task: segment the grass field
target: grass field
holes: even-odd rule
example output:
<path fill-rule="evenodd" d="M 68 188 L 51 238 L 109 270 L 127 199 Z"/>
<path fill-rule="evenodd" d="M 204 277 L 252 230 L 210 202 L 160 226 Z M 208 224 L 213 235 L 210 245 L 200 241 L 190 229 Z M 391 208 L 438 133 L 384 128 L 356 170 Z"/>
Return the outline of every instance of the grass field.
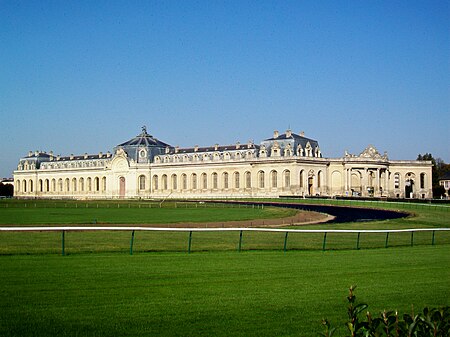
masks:
<path fill-rule="evenodd" d="M 234 205 L 179 202 L 166 202 L 162 204 L 156 202 L 110 201 L 59 201 L 37 200 L 11 200 L 0 200 L 0 225 L 76 224 L 158 224 L 192 222 L 200 223 L 228 221 L 241 221 L 257 219 L 265 219 L 289 217 L 295 214 L 296 210 L 270 207 L 259 208 L 242 205 Z"/>
<path fill-rule="evenodd" d="M 326 317 L 337 324 L 345 321 L 347 287 L 356 283 L 358 299 L 369 303 L 369 309 L 375 313 L 387 309 L 410 312 L 412 304 L 416 309 L 450 304 L 450 236 L 448 232 L 436 235 L 436 245 L 432 247 L 430 233 L 415 234 L 414 247 L 410 247 L 410 235 L 390 235 L 388 249 L 384 249 L 385 234 L 361 236 L 361 250 L 355 250 L 356 234 L 330 235 L 327 239 L 327 251 L 322 251 L 322 234 L 289 234 L 288 252 L 283 252 L 284 233 L 244 233 L 241 253 L 236 252 L 240 232 L 222 233 L 194 233 L 192 239 L 192 254 L 186 254 L 189 233 L 158 233 L 136 232 L 133 255 L 129 256 L 130 232 L 65 232 L 67 256 L 61 257 L 61 233 L 0 233 L 0 336 L 316 336 L 321 330 L 321 318 Z M 85 207 L 63 206 L 65 202 L 54 206 L 27 201 L 27 206 L 1 201 L 0 206 L 0 222 L 3 226 L 16 224 L 27 226 L 34 224 L 38 213 L 46 220 L 46 214 L 53 213 L 55 223 L 74 212 L 94 211 L 89 217 L 111 221 L 100 217 L 98 211 L 114 219 L 134 219 L 140 224 L 138 215 L 143 210 L 158 223 L 170 216 L 178 215 L 178 221 L 185 221 L 186 213 L 175 213 L 184 207 L 146 208 L 138 203 L 100 203 L 98 209 L 93 202 L 84 203 Z M 398 204 L 370 204 L 377 207 L 392 208 L 414 212 L 414 216 L 402 219 L 362 223 L 330 224 L 307 226 L 301 228 L 377 229 L 450 227 L 450 213 L 446 207 L 415 206 Z M 198 212 L 199 218 L 222 216 L 252 216 L 251 212 L 267 212 L 271 209 L 198 207 L 189 209 Z M 345 328 L 341 327 L 337 336 L 345 336 Z M 13 219 L 29 219 L 21 222 Z M 118 212 L 111 215 L 112 208 Z M 169 213 L 155 213 L 164 210 Z"/>
<path fill-rule="evenodd" d="M 347 287 L 353 284 L 358 285 L 357 294 L 358 298 L 369 303 L 371 312 L 376 313 L 384 309 L 396 309 L 402 312 L 410 312 L 412 308 L 450 304 L 450 291 L 448 281 L 450 277 L 450 246 L 444 246 L 362 250 L 358 251 L 292 251 L 287 253 L 270 251 L 246 252 L 215 252 L 191 254 L 176 253 L 128 254 L 78 254 L 65 257 L 54 255 L 12 256 L 0 256 L 0 336 L 316 336 L 321 330 L 320 320 L 325 316 L 337 324 L 345 320 Z M 345 329 L 341 327 L 339 336 L 343 336 Z"/>

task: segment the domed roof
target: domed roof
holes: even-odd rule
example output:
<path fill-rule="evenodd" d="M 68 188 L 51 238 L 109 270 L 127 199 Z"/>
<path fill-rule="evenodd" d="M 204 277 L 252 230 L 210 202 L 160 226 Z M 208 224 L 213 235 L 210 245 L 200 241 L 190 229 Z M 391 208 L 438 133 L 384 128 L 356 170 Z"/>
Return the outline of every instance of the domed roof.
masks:
<path fill-rule="evenodd" d="M 126 153 L 128 157 L 138 162 L 143 163 L 152 162 L 154 155 L 160 155 L 166 152 L 166 149 L 172 149 L 173 147 L 166 143 L 160 141 L 152 136 L 153 135 L 148 134 L 145 126 L 143 126 L 140 134 L 133 138 L 125 142 L 118 145 L 114 148 L 114 153 L 121 149 Z"/>
<path fill-rule="evenodd" d="M 171 147 L 170 145 L 160 141 L 151 135 L 147 133 L 146 126 L 142 126 L 142 131 L 140 134 L 133 138 L 125 142 L 118 145 L 116 146 L 119 147 L 127 147 L 131 146 L 142 147 Z"/>

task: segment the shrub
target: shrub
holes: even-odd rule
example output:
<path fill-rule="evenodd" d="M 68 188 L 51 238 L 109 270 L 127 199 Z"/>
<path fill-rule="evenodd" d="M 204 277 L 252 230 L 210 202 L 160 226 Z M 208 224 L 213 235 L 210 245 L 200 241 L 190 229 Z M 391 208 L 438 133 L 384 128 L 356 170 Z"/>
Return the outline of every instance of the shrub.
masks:
<path fill-rule="evenodd" d="M 368 308 L 368 304 L 362 303 L 356 304 L 356 297 L 354 293 L 356 286 L 351 286 L 349 290 L 347 314 L 348 314 L 348 321 L 344 324 L 349 334 L 345 336 L 356 337 L 446 337 L 450 336 L 450 306 L 439 308 L 431 308 L 425 307 L 421 313 L 415 314 L 404 314 L 400 316 L 397 311 L 384 311 L 374 318 L 371 313 L 367 310 L 365 317 L 361 318 L 363 311 Z M 337 330 L 326 318 L 321 322 L 324 326 L 324 332 L 319 335 L 326 337 L 332 337 Z"/>

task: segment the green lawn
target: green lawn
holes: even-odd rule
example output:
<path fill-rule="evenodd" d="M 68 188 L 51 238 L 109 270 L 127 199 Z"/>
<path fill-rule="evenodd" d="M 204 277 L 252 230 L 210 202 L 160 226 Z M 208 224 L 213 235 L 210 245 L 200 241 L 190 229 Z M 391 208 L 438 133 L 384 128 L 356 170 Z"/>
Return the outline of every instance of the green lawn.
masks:
<path fill-rule="evenodd" d="M 200 203 L 174 202 L 166 202 L 161 205 L 155 202 L 111 201 L 59 201 L 37 200 L 2 200 L 0 204 L 0 225 L 25 225 L 54 224 L 68 225 L 75 224 L 160 224 L 190 222 L 203 223 L 211 222 L 238 221 L 289 217 L 295 214 L 296 210 L 270 207 L 259 208 L 250 206 Z"/>
<path fill-rule="evenodd" d="M 450 305 L 450 245 L 430 246 L 352 251 L 278 251 L 183 253 L 142 253 L 131 256 L 126 254 L 76 254 L 63 257 L 58 255 L 0 256 L 0 336 L 231 336 L 316 336 L 321 330 L 321 318 L 327 317 L 336 324 L 345 320 L 347 287 L 353 284 L 358 286 L 357 295 L 360 300 L 368 302 L 373 313 L 388 309 L 410 312 L 412 304 L 416 310 L 425 306 Z M 339 336 L 343 336 L 345 328 L 341 327 Z"/>

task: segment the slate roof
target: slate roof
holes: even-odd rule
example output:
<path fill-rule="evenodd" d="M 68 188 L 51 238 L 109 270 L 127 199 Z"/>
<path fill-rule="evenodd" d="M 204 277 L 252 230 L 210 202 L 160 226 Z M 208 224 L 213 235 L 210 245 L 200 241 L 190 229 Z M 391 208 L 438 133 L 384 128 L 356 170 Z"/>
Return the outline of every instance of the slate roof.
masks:
<path fill-rule="evenodd" d="M 148 134 L 145 128 L 143 128 L 142 133 L 141 133 L 135 137 L 127 141 L 116 146 L 117 147 L 127 147 L 131 146 L 136 147 L 171 147 L 170 145 L 161 141 L 160 141 L 152 136 L 153 135 Z"/>

